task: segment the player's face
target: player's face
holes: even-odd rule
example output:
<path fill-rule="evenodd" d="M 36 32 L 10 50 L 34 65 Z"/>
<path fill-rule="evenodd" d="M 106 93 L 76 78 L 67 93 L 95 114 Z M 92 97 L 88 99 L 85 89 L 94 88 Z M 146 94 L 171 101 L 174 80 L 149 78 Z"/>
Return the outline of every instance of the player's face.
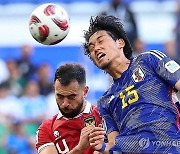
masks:
<path fill-rule="evenodd" d="M 118 45 L 118 41 L 114 41 L 110 35 L 104 30 L 102 30 L 95 33 L 90 37 L 89 42 L 89 48 L 90 56 L 91 58 L 98 67 L 104 70 L 108 68 L 110 66 L 114 59 L 118 57 L 119 56 Z"/>
<path fill-rule="evenodd" d="M 61 84 L 57 79 L 55 82 L 54 88 L 55 86 L 55 95 L 56 99 L 59 109 L 64 116 L 68 118 L 72 118 L 76 116 L 82 111 L 85 97 L 87 96 L 88 88 L 89 87 L 80 86 L 76 80 L 72 81 L 69 85 L 65 86 Z"/>

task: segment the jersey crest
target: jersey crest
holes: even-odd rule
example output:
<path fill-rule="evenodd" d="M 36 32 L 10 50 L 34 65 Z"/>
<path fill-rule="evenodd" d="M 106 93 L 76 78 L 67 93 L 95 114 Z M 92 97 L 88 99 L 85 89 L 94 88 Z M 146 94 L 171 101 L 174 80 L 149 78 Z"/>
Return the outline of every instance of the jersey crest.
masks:
<path fill-rule="evenodd" d="M 143 70 L 139 65 L 139 67 L 135 69 L 132 75 L 133 81 L 136 83 L 143 80 L 145 76 L 145 72 L 144 74 Z"/>
<path fill-rule="evenodd" d="M 96 126 L 96 121 L 94 116 L 90 116 L 90 117 L 84 119 L 84 126 L 86 127 L 90 125 L 92 125 Z"/>

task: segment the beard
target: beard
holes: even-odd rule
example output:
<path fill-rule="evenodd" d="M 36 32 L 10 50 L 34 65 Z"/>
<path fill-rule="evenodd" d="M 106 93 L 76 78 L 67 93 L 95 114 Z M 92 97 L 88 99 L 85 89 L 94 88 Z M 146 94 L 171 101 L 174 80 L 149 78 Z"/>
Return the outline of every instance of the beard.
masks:
<path fill-rule="evenodd" d="M 69 118 L 74 118 L 75 117 L 80 113 L 83 106 L 83 100 L 77 107 L 77 108 L 72 110 L 71 112 L 67 113 L 64 112 L 63 109 L 62 110 L 58 104 L 57 104 L 60 111 L 64 117 Z M 65 107 L 64 109 L 66 109 Z"/>

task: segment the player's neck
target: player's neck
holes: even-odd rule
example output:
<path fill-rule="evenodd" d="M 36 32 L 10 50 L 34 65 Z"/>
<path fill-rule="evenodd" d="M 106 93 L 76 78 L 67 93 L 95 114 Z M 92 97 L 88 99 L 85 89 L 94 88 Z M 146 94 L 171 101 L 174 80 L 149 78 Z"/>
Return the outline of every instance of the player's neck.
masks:
<path fill-rule="evenodd" d="M 80 113 L 82 113 L 85 109 L 87 102 L 88 101 L 84 100 L 82 108 Z"/>
<path fill-rule="evenodd" d="M 111 67 L 108 72 L 114 79 L 120 78 L 123 72 L 125 72 L 128 68 L 130 64 L 130 60 L 126 58 L 124 59 L 118 60 L 113 62 L 112 66 Z"/>

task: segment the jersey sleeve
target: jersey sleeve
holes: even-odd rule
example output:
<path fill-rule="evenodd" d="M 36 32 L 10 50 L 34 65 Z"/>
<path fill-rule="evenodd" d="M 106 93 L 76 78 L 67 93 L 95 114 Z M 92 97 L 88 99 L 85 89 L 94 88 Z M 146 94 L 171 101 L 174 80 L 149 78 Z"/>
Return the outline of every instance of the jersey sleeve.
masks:
<path fill-rule="evenodd" d="M 112 132 L 114 131 L 118 131 L 117 125 L 116 124 L 113 118 L 112 119 L 113 110 L 112 112 L 109 106 L 110 103 L 106 103 L 102 101 L 100 101 L 102 102 L 98 104 L 98 107 L 100 114 L 103 126 L 107 134 L 107 135 Z"/>
<path fill-rule="evenodd" d="M 174 87 L 174 86 L 179 79 L 180 81 L 180 68 L 179 64 L 175 62 L 172 58 L 168 57 L 167 55 L 160 51 L 156 50 L 152 50 L 144 53 L 147 55 L 145 58 L 146 65 L 152 68 L 157 75 L 170 85 Z"/>
<path fill-rule="evenodd" d="M 36 148 L 39 154 L 45 147 L 52 145 L 54 145 L 53 141 L 53 137 L 51 133 L 52 132 L 51 130 L 51 126 L 50 121 L 47 120 L 43 122 L 38 129 L 36 135 Z"/>
<path fill-rule="evenodd" d="M 99 112 L 96 106 L 92 106 L 92 113 L 95 117 L 96 125 L 97 127 L 100 123 L 101 125 L 101 120 Z"/>

